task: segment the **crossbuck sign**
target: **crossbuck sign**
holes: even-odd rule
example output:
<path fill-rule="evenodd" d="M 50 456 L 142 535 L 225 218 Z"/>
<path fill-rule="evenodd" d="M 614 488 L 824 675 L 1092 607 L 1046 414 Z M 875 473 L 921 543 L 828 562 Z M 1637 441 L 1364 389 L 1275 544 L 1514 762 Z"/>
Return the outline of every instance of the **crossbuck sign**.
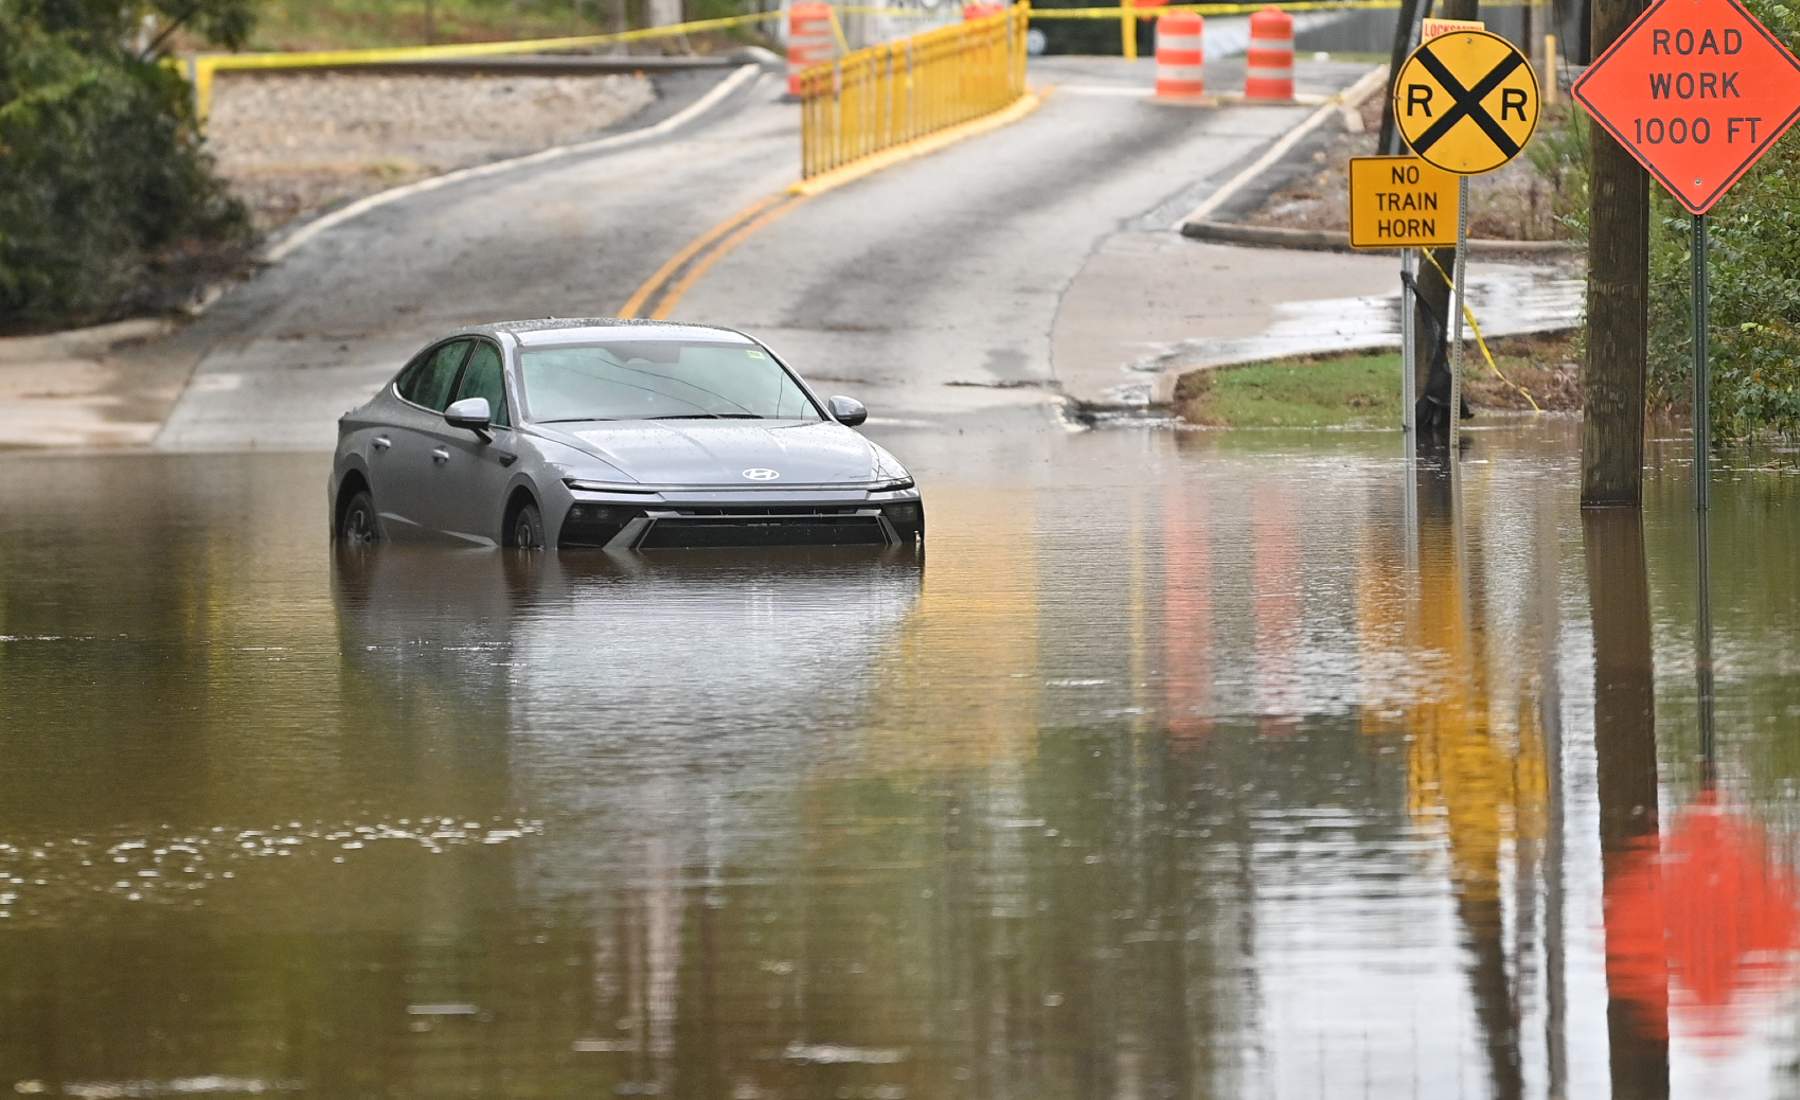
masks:
<path fill-rule="evenodd" d="M 1459 175 L 1474 175 L 1496 170 L 1519 154 L 1537 126 L 1540 102 L 1536 78 L 1525 55 L 1504 38 L 1486 31 L 1457 30 L 1423 42 L 1405 62 L 1395 83 L 1395 116 L 1402 135 L 1414 153 L 1438 168 Z"/>

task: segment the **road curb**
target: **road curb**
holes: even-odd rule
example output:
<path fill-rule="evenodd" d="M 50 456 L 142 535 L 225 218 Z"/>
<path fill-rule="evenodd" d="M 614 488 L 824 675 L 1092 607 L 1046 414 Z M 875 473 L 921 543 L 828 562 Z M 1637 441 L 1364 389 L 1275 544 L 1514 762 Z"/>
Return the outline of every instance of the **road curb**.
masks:
<path fill-rule="evenodd" d="M 1280 163 L 1282 159 L 1334 113 L 1359 104 L 1385 85 L 1386 65 L 1371 69 L 1348 88 L 1333 96 L 1182 218 L 1172 228 L 1179 231 L 1189 222 L 1206 220 L 1265 172 Z"/>
<path fill-rule="evenodd" d="M 1373 252 L 1378 250 L 1352 250 L 1347 231 L 1295 229 L 1204 220 L 1184 222 L 1180 228 L 1181 236 L 1196 240 L 1255 247 L 1338 252 L 1363 251 Z M 1561 241 L 1513 241 L 1501 239 L 1470 239 L 1467 244 L 1472 255 L 1523 255 L 1545 257 L 1573 257 L 1581 254 L 1581 246 Z"/>
<path fill-rule="evenodd" d="M 654 124 L 579 143 L 556 146 L 525 155 L 459 169 L 369 195 L 305 223 L 267 247 L 260 258 L 266 263 L 278 263 L 318 236 L 373 209 L 462 182 L 508 172 L 521 167 L 639 144 L 659 137 L 699 117 L 765 72 L 763 65 L 747 61 L 693 103 Z"/>
<path fill-rule="evenodd" d="M 103 354 L 124 344 L 141 342 L 157 338 L 173 329 L 175 322 L 166 318 L 134 318 L 95 326 L 38 334 L 0 337 L 0 364 L 39 362 L 51 358 L 74 358 Z"/>

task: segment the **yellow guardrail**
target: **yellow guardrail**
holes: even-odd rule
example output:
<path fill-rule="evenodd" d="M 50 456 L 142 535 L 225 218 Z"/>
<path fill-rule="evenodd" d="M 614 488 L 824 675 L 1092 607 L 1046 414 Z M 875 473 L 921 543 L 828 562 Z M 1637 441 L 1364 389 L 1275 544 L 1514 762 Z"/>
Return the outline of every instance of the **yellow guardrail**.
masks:
<path fill-rule="evenodd" d="M 182 59 L 181 64 L 194 89 L 197 114 L 203 120 L 210 110 L 214 77 L 221 71 L 270 71 L 484 57 L 582 50 L 778 21 L 783 12 L 770 11 L 692 21 L 684 23 L 602 34 L 541 39 L 425 46 L 319 51 L 200 55 Z"/>
<path fill-rule="evenodd" d="M 810 178 L 861 158 L 1004 108 L 1026 94 L 1026 35 L 1031 9 L 1023 2 L 995 14 L 850 53 L 841 59 L 809 67 L 800 74 L 803 177 Z"/>

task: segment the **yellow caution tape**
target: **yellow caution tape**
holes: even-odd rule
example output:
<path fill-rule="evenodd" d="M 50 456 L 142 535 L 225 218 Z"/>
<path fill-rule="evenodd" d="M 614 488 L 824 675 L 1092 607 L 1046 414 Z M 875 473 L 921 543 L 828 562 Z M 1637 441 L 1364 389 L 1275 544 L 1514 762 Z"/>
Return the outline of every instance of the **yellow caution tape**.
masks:
<path fill-rule="evenodd" d="M 320 51 L 277 52 L 192 56 L 183 61 L 193 83 L 197 115 L 203 120 L 209 112 L 214 74 L 221 71 L 269 71 L 500 56 L 585 49 L 737 27 L 781 19 L 782 11 L 768 11 L 606 34 L 540 39 L 424 46 Z"/>
<path fill-rule="evenodd" d="M 1543 411 L 1526 388 L 1508 379 L 1500 370 L 1494 357 L 1485 340 L 1472 311 L 1465 301 L 1460 303 L 1464 317 L 1470 325 L 1482 354 L 1488 366 L 1501 381 L 1519 392 L 1531 406 L 1534 412 Z M 1432 253 L 1432 249 L 1421 249 L 1420 251 L 1448 285 L 1454 285 L 1454 281 Z"/>
<path fill-rule="evenodd" d="M 540 39 L 427 46 L 202 56 L 199 60 L 218 70 L 284 69 L 497 56 L 516 54 L 576 50 L 734 27 L 781 19 L 782 12 L 773 11 L 692 21 L 685 23 L 604 34 Z"/>
<path fill-rule="evenodd" d="M 1135 10 L 1139 19 L 1153 19 L 1162 14 L 1172 12 L 1192 13 L 1204 16 L 1253 14 L 1272 7 L 1280 11 L 1291 12 L 1375 10 L 1397 10 L 1400 6 L 1399 0 L 1301 0 L 1287 3 L 1225 3 L 1171 4 L 1153 7 L 1139 6 Z M 1079 8 L 1032 8 L 1032 19 L 1120 19 L 1123 10 L 1121 6 Z M 1483 8 L 1528 6 L 1532 0 L 1484 0 Z"/>
<path fill-rule="evenodd" d="M 836 40 L 840 55 L 848 55 L 851 51 L 838 11 L 834 5 L 829 8 L 831 26 Z"/>

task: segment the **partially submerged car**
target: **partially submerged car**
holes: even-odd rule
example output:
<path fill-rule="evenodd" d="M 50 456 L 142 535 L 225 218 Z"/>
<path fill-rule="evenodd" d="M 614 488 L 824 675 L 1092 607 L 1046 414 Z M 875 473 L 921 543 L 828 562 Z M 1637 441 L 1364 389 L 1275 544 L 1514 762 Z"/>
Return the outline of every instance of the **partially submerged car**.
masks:
<path fill-rule="evenodd" d="M 735 330 L 685 324 L 592 319 L 503 322 L 461 330 L 429 344 L 368 402 L 342 416 L 329 488 L 332 531 L 348 543 L 429 536 L 474 545 L 640 549 L 682 546 L 831 545 L 923 545 L 923 502 L 911 476 L 891 454 L 853 430 L 868 418 L 863 405 L 847 396 L 822 399 L 763 343 Z"/>

